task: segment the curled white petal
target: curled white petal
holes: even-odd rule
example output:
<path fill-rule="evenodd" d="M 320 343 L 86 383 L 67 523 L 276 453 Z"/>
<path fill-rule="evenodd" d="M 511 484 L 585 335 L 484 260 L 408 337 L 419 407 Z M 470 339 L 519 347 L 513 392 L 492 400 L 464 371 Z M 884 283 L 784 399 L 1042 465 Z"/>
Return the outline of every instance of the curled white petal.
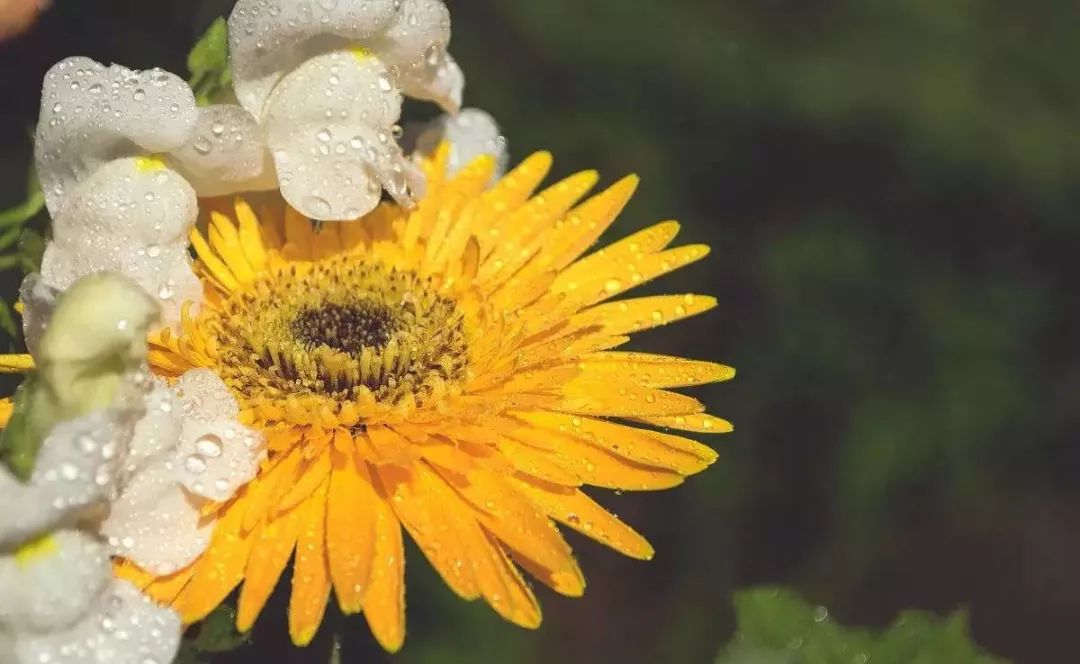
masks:
<path fill-rule="evenodd" d="M 118 499 L 112 503 L 108 517 L 101 524 L 100 533 L 107 538 L 113 554 L 125 557 L 144 569 L 158 575 L 170 574 L 190 564 L 204 551 L 209 542 L 214 523 L 213 518 L 203 519 L 200 512 L 204 500 L 188 493 L 177 481 L 179 460 L 174 456 L 155 463 L 134 476 Z"/>
<path fill-rule="evenodd" d="M 108 161 L 121 157 L 170 151 L 186 143 L 196 122 L 196 108 L 193 93 L 186 83 L 175 75 L 159 70 L 135 71 L 116 65 L 106 67 L 83 56 L 63 60 L 48 71 L 43 84 L 41 111 L 35 139 L 35 153 L 37 170 L 51 215 L 55 218 L 63 211 L 74 188 Z"/>
<path fill-rule="evenodd" d="M 509 157 L 506 140 L 492 116 L 479 109 L 468 107 L 455 116 L 445 115 L 438 118 L 428 125 L 417 138 L 416 149 L 419 154 L 431 155 L 442 141 L 447 141 L 451 147 L 447 166 L 448 175 L 453 175 L 481 155 L 489 155 L 495 158 L 497 167 L 495 177 L 499 177 L 505 172 Z"/>
<path fill-rule="evenodd" d="M 393 23 L 369 45 L 364 44 L 396 74 L 405 93 L 411 96 L 436 102 L 449 112 L 456 112 L 461 106 L 464 77 L 460 68 L 447 52 L 451 34 L 450 14 L 442 0 L 403 0 Z"/>
<path fill-rule="evenodd" d="M 173 661 L 179 648 L 181 629 L 179 616 L 172 610 L 158 606 L 142 595 L 136 588 L 126 581 L 114 580 L 108 589 L 102 593 L 92 611 L 88 612 L 81 621 L 66 630 L 41 634 L 19 634 L 14 637 L 15 664 L 166 664 Z"/>
<path fill-rule="evenodd" d="M 109 557 L 105 547 L 93 537 L 75 530 L 62 530 L 24 547 L 13 556 L 0 556 L 0 624 L 16 632 L 49 632 L 70 627 L 85 615 L 109 583 L 112 573 Z"/>
<path fill-rule="evenodd" d="M 442 54 L 434 63 L 422 69 L 411 71 L 401 76 L 399 80 L 403 93 L 411 97 L 433 101 L 450 113 L 456 113 L 461 109 L 465 80 L 463 72 L 455 60 L 448 54 Z"/>
<path fill-rule="evenodd" d="M 225 501 L 253 478 L 264 455 L 264 441 L 260 435 L 238 423 L 239 406 L 221 379 L 205 368 L 186 372 L 171 388 L 159 383 L 147 398 L 145 416 L 137 425 L 129 481 L 100 528 L 116 555 L 122 556 L 158 575 L 173 573 L 189 564 L 207 547 L 214 523 L 213 517 L 203 517 L 201 510 L 208 500 Z"/>
<path fill-rule="evenodd" d="M 405 205 L 411 205 L 411 165 L 404 157 L 392 134 L 392 127 L 400 117 L 401 96 L 386 68 L 375 58 L 349 51 L 337 51 L 312 58 L 282 79 L 267 101 L 264 126 L 277 168 L 282 195 L 291 205 L 314 220 L 351 220 L 366 214 L 378 204 L 383 188 Z"/>
<path fill-rule="evenodd" d="M 139 413 L 133 410 L 109 408 L 93 412 L 89 415 L 56 425 L 42 444 L 30 482 L 23 484 L 0 468 L 0 495 L 4 495 L 4 509 L 0 511 L 0 548 L 8 548 L 64 524 L 73 522 L 93 508 L 102 506 L 111 497 L 118 469 L 119 457 L 129 441 Z"/>
<path fill-rule="evenodd" d="M 182 146 L 170 153 L 170 160 L 201 197 L 219 196 L 241 191 L 276 189 L 276 176 L 262 137 L 262 131 L 256 118 L 243 108 L 235 105 L 213 105 L 198 109 L 198 121 L 190 139 Z"/>
<path fill-rule="evenodd" d="M 313 56 L 331 51 L 364 44 L 386 29 L 399 13 L 399 0 L 368 0 L 361 2 L 349 0 L 314 2 L 291 2 L 287 0 L 239 0 L 229 18 L 230 61 L 238 100 L 253 115 L 261 118 L 265 103 L 273 89 L 283 76 Z"/>
<path fill-rule="evenodd" d="M 201 300 L 201 287 L 193 271 L 187 249 L 187 236 L 198 214 L 195 192 L 183 177 L 156 159 L 127 158 L 112 161 L 100 168 L 74 189 L 62 211 L 54 220 L 54 237 L 47 247 L 42 262 L 41 274 L 46 285 L 63 290 L 85 275 L 102 271 L 114 271 L 129 277 L 162 305 L 162 321 L 167 324 L 175 324 L 184 301 L 192 301 L 197 305 Z"/>

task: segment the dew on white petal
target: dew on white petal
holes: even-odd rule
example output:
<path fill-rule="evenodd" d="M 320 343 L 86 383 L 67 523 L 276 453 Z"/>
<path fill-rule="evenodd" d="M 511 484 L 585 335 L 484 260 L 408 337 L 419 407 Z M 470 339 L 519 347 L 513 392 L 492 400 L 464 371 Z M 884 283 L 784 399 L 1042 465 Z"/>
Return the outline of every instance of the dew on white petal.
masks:
<path fill-rule="evenodd" d="M 195 446 L 198 453 L 204 457 L 209 458 L 216 458 L 221 456 L 222 452 L 222 444 L 220 440 L 217 436 L 207 435 L 197 439 Z"/>
<path fill-rule="evenodd" d="M 206 469 L 207 465 L 204 459 L 197 455 L 189 455 L 184 461 L 184 467 L 189 472 L 196 475 L 203 473 Z"/>

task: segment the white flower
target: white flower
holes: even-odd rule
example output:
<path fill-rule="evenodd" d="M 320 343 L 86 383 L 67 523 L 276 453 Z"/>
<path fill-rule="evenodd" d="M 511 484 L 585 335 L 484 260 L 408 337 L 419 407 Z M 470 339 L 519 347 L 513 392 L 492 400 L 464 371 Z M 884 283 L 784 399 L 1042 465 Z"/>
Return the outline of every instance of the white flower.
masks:
<path fill-rule="evenodd" d="M 179 641 L 180 623 L 175 613 L 145 600 L 131 584 L 112 578 L 111 556 L 120 555 L 157 574 L 181 568 L 203 552 L 214 524 L 199 517 L 206 501 L 225 501 L 252 477 L 263 454 L 261 437 L 239 424 L 237 404 L 221 381 L 209 371 L 191 371 L 171 386 L 149 376 L 145 363 L 147 330 L 155 318 L 156 304 L 135 284 L 119 275 L 99 274 L 83 278 L 59 295 L 31 278 L 22 291 L 30 300 L 27 333 L 39 371 L 21 392 L 16 412 L 4 433 L 3 453 L 18 452 L 41 433 L 30 475 L 24 482 L 0 464 L 0 490 L 5 497 L 5 509 L 0 512 L 0 662 L 19 664 L 46 662 L 95 662 L 125 664 L 172 661 Z"/>
<path fill-rule="evenodd" d="M 111 563 L 103 546 L 91 536 L 75 530 L 63 530 L 27 543 L 10 555 L 0 555 L 0 660 L 7 664 L 85 664 L 95 662 L 103 664 L 142 664 L 171 662 L 178 650 L 181 628 L 179 616 L 172 610 L 155 605 L 127 582 L 112 578 Z"/>
<path fill-rule="evenodd" d="M 175 323 L 185 300 L 198 304 L 202 293 L 187 251 L 188 234 L 198 214 L 196 195 L 214 195 L 240 187 L 256 188 L 272 180 L 256 121 L 239 106 L 196 108 L 194 97 L 186 82 L 163 70 L 135 71 L 116 65 L 106 67 L 85 57 L 73 57 L 56 64 L 47 74 L 43 84 L 41 112 L 35 140 L 36 165 L 53 223 L 53 237 L 43 257 L 42 274 L 45 285 L 62 290 L 84 275 L 99 271 L 114 271 L 128 276 L 161 302 L 164 322 Z"/>
<path fill-rule="evenodd" d="M 506 139 L 492 116 L 483 110 L 475 108 L 468 108 L 455 115 L 444 115 L 437 118 L 423 128 L 417 137 L 414 155 L 414 160 L 433 154 L 440 144 L 445 141 L 449 146 L 449 155 L 447 161 L 447 177 L 452 176 L 480 156 L 487 155 L 494 157 L 496 165 L 493 181 L 498 179 L 505 173 L 509 158 Z"/>
<path fill-rule="evenodd" d="M 264 454 L 263 437 L 237 422 L 239 409 L 236 401 L 222 381 L 207 369 L 187 371 L 172 388 L 159 381 L 146 400 L 147 414 L 137 425 L 126 469 L 130 477 L 122 494 L 113 504 L 101 528 L 114 553 L 159 576 L 167 575 L 187 566 L 206 548 L 215 523 L 214 518 L 202 516 L 207 503 L 227 501 L 240 488 L 252 479 Z"/>
<path fill-rule="evenodd" d="M 383 188 L 405 206 L 423 186 L 422 174 L 403 156 L 393 131 L 401 113 L 402 94 L 433 100 L 454 113 L 460 106 L 464 79 L 460 69 L 446 51 L 450 36 L 449 12 L 440 0 L 342 0 L 335 2 L 284 2 L 280 0 L 239 0 L 229 20 L 230 58 L 236 95 L 241 105 L 260 122 L 278 174 L 281 195 L 294 207 L 315 220 L 351 220 L 366 214 L 378 204 Z"/>
<path fill-rule="evenodd" d="M 140 664 L 171 661 L 177 650 L 181 629 L 178 615 L 146 600 L 131 585 L 113 578 L 108 548 L 87 525 L 100 516 L 117 490 L 120 470 L 142 411 L 142 370 L 129 375 L 117 361 L 98 363 L 96 372 L 84 360 L 89 358 L 70 342 L 81 332 L 87 348 L 107 351 L 100 361 L 119 349 L 121 361 L 128 356 L 129 339 L 122 329 L 104 337 L 94 334 L 93 316 L 86 328 L 59 333 L 77 311 L 62 301 L 50 327 L 54 331 L 41 339 L 43 366 L 30 406 L 61 414 L 75 408 L 92 408 L 90 413 L 52 425 L 37 453 L 30 478 L 24 483 L 0 465 L 0 490 L 6 498 L 0 516 L 0 660 L 6 664 L 81 663 Z M 146 315 L 141 291 L 131 283 L 124 294 L 132 330 L 144 337 L 148 320 L 133 318 Z M 81 297 L 75 308 L 86 305 L 115 310 L 126 305 L 114 299 L 95 303 Z M 78 379 L 58 390 L 50 381 Z M 40 421 L 31 413 L 22 413 L 23 421 Z M 100 395 L 85 391 L 95 385 Z M 99 400 L 108 401 L 104 407 L 94 407 Z M 120 367 L 120 373 L 101 367 Z"/>

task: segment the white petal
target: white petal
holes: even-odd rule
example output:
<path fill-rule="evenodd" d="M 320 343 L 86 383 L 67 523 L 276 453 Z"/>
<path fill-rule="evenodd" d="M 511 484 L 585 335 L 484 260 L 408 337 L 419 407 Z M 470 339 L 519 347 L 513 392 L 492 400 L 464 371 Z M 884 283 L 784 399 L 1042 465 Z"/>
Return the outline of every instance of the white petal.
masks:
<path fill-rule="evenodd" d="M 398 73 L 403 91 L 410 96 L 435 101 L 452 113 L 460 108 L 464 78 L 459 67 L 446 52 L 451 36 L 450 12 L 441 0 L 404 0 L 396 19 L 385 32 L 372 41 L 369 47 L 387 66 Z"/>
<path fill-rule="evenodd" d="M 105 547 L 92 537 L 74 530 L 63 530 L 21 549 L 16 555 L 0 557 L 0 623 L 16 631 L 51 631 L 70 626 L 83 617 L 97 597 L 106 587 L 112 575 L 111 564 Z"/>
<path fill-rule="evenodd" d="M 50 212 L 54 219 L 60 214 L 76 184 L 87 178 L 106 162 L 120 157 L 168 151 L 177 148 L 188 139 L 196 121 L 196 108 L 193 94 L 187 84 L 175 75 L 160 70 L 134 71 L 115 65 L 107 67 L 82 56 L 63 60 L 48 71 L 43 84 L 41 111 L 35 142 L 36 166 Z"/>
<path fill-rule="evenodd" d="M 155 377 L 153 389 L 145 396 L 145 415 L 136 423 L 132 440 L 124 465 L 125 485 L 132 477 L 152 464 L 172 456 L 179 444 L 182 430 L 182 407 L 179 399 L 174 390 L 161 379 Z"/>
<path fill-rule="evenodd" d="M 21 543 L 62 523 L 73 522 L 92 508 L 102 505 L 111 495 L 117 471 L 118 459 L 130 440 L 138 412 L 111 408 L 97 411 L 87 416 L 56 425 L 42 444 L 30 482 L 22 484 L 0 469 L 0 495 L 4 495 L 4 509 L 0 510 L 0 550 Z"/>
<path fill-rule="evenodd" d="M 227 387 L 215 373 L 205 369 L 187 371 L 175 384 L 184 413 L 182 438 L 178 451 L 178 480 L 192 493 L 216 501 L 226 501 L 237 490 L 253 479 L 263 455 L 264 441 L 260 434 L 239 424 L 236 420 L 239 413 L 239 406 Z"/>
<path fill-rule="evenodd" d="M 180 448 L 180 459 L 179 468 L 183 485 L 194 494 L 218 502 L 226 501 L 240 488 L 252 480 L 262 459 L 263 439 L 259 434 L 233 421 L 222 420 L 210 424 L 187 420 L 184 425 L 183 441 Z"/>
<path fill-rule="evenodd" d="M 20 635 L 16 637 L 15 650 L 17 654 L 16 664 L 167 664 L 173 661 L 179 648 L 181 629 L 179 616 L 172 610 L 158 606 L 146 598 L 132 585 L 125 581 L 113 580 L 112 584 L 82 621 L 67 630 L 46 634 Z"/>
<path fill-rule="evenodd" d="M 208 369 L 194 369 L 186 372 L 179 378 L 174 387 L 179 398 L 182 402 L 184 416 L 205 423 L 221 420 L 235 420 L 239 413 L 239 405 L 226 385 L 214 372 Z"/>
<path fill-rule="evenodd" d="M 255 117 L 240 106 L 223 104 L 200 108 L 197 125 L 189 141 L 170 154 L 171 160 L 201 197 L 219 196 L 241 191 L 275 189 L 277 181 L 272 162 L 263 141 L 262 131 Z"/>
<path fill-rule="evenodd" d="M 507 142 L 495 121 L 488 113 L 476 108 L 462 110 L 457 116 L 444 115 L 432 122 L 418 137 L 416 147 L 417 151 L 422 154 L 431 154 L 443 140 L 448 141 L 450 145 L 450 153 L 447 166 L 448 176 L 455 174 L 478 157 L 485 154 L 495 157 L 497 166 L 495 177 L 501 176 L 505 171 L 508 161 Z"/>
<path fill-rule="evenodd" d="M 40 272 L 46 285 L 63 290 L 83 276 L 99 271 L 115 271 L 131 278 L 162 305 L 162 323 L 175 324 L 184 301 L 200 304 L 202 292 L 200 282 L 194 274 L 187 248 L 187 236 L 198 214 L 195 192 L 179 174 L 156 161 L 141 159 L 120 159 L 106 164 L 78 186 L 70 196 L 64 210 L 53 222 L 54 240 L 47 245 Z"/>
<path fill-rule="evenodd" d="M 377 59 L 344 50 L 312 58 L 283 79 L 268 99 L 264 126 L 277 168 L 283 197 L 294 207 L 313 219 L 326 220 L 351 220 L 366 214 L 378 204 L 382 187 L 404 204 L 411 204 L 408 169 L 412 165 L 403 157 L 390 129 L 400 116 L 401 98 L 386 69 Z"/>
<path fill-rule="evenodd" d="M 32 273 L 25 278 L 21 287 L 19 298 L 24 307 L 22 315 L 24 337 L 28 351 L 32 354 L 36 353 L 38 343 L 51 317 L 59 291 L 45 283 L 40 274 Z"/>
<path fill-rule="evenodd" d="M 455 60 L 447 53 L 437 57 L 434 64 L 424 68 L 411 70 L 402 74 L 399 80 L 403 93 L 411 97 L 433 101 L 450 113 L 457 113 L 461 107 L 465 81 L 463 72 Z"/>
<path fill-rule="evenodd" d="M 213 530 L 214 520 L 201 518 L 200 509 L 204 501 L 200 498 L 191 495 L 177 482 L 178 460 L 174 455 L 169 458 L 150 465 L 131 480 L 118 500 L 113 502 L 108 516 L 101 525 L 101 534 L 108 538 L 112 553 L 127 558 L 142 568 L 159 575 L 170 574 L 188 565 L 205 550 Z"/>
<path fill-rule="evenodd" d="M 101 237 L 107 242 L 117 243 L 124 241 L 145 247 L 185 240 L 198 214 L 198 207 L 195 192 L 183 177 L 159 161 L 142 158 L 126 158 L 111 161 L 100 168 L 73 190 L 63 213 L 54 216 L 53 232 L 55 237 L 83 242 Z"/>
<path fill-rule="evenodd" d="M 376 35 L 386 29 L 398 14 L 400 0 L 321 0 L 317 2 L 292 2 L 280 0 L 239 0 L 229 19 L 230 62 L 234 80 L 234 88 L 241 104 L 256 117 L 261 117 L 271 91 L 283 76 L 313 56 L 333 50 L 366 44 Z"/>

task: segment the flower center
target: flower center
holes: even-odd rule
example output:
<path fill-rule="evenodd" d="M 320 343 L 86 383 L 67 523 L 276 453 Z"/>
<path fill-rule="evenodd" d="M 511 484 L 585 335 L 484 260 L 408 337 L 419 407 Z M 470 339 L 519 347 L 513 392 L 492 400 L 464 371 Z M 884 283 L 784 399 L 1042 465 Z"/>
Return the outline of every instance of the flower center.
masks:
<path fill-rule="evenodd" d="M 393 311 L 381 303 L 370 299 L 347 305 L 328 303 L 321 306 L 302 310 L 293 321 L 291 327 L 296 338 L 310 350 L 324 346 L 355 356 L 362 353 L 364 346 L 383 350 L 395 329 L 400 327 L 394 319 Z"/>
<path fill-rule="evenodd" d="M 463 316 L 455 302 L 439 293 L 430 279 L 362 257 L 346 254 L 311 263 L 294 263 L 272 272 L 229 296 L 220 307 L 208 313 L 208 326 L 214 339 L 215 371 L 240 398 L 283 401 L 307 396 L 328 397 L 338 404 L 397 406 L 406 400 L 419 407 L 456 389 L 464 377 L 469 358 Z"/>

